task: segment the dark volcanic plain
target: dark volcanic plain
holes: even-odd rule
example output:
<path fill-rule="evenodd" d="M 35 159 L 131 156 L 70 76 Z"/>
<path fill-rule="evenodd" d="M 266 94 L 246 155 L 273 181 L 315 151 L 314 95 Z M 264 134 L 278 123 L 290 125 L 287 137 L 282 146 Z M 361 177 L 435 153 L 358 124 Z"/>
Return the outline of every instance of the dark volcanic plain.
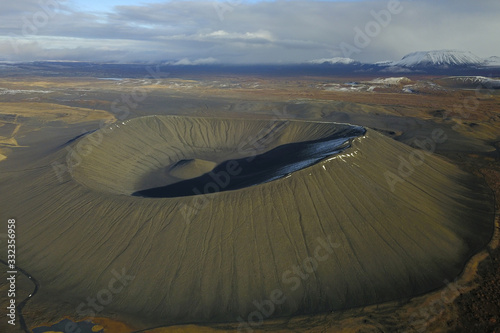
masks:
<path fill-rule="evenodd" d="M 79 244 L 61 245 L 67 228 L 80 218 L 79 212 L 92 212 L 85 205 L 93 205 L 97 211 L 88 215 L 109 214 L 115 207 L 105 205 L 111 191 L 123 196 L 121 211 L 134 215 L 134 209 L 126 210 L 134 186 L 115 187 L 116 181 L 112 176 L 84 184 L 95 163 L 84 158 L 84 150 L 69 162 L 77 164 L 72 175 L 65 171 L 65 158 L 78 140 L 90 140 L 93 131 L 110 126 L 136 126 L 139 133 L 147 116 L 158 115 L 161 123 L 188 116 L 194 124 L 217 129 L 220 124 L 206 123 L 204 119 L 216 119 L 255 122 L 255 128 L 265 128 L 270 122 L 292 124 L 283 137 L 269 146 L 275 147 L 296 137 L 303 141 L 310 139 L 314 122 L 321 124 L 317 133 L 328 133 L 323 124 L 330 122 L 347 123 L 368 128 L 368 138 L 352 145 L 367 156 L 377 156 L 370 139 L 376 138 L 384 142 L 387 151 L 384 156 L 397 175 L 401 155 L 404 159 L 416 149 L 427 149 L 426 162 L 441 172 L 439 177 L 418 167 L 395 186 L 418 183 L 418 177 L 427 177 L 422 191 L 437 196 L 433 203 L 424 196 L 413 206 L 437 216 L 448 216 L 450 225 L 480 209 L 485 213 L 477 215 L 477 221 L 491 221 L 477 228 L 463 227 L 470 237 L 459 260 L 454 253 L 462 243 L 458 235 L 448 248 L 441 243 L 430 255 L 443 261 L 443 267 L 454 261 L 442 274 L 424 276 L 425 283 L 408 282 L 408 286 L 421 286 L 399 298 L 387 297 L 378 302 L 365 291 L 352 290 L 350 307 L 341 311 L 324 311 L 328 308 L 339 310 L 338 304 L 328 300 L 329 292 L 322 290 L 322 274 L 331 274 L 319 270 L 317 286 L 310 279 L 303 282 L 319 287 L 307 291 L 303 299 L 305 303 L 327 297 L 321 306 L 311 303 L 312 314 L 300 307 L 252 328 L 256 331 L 277 332 L 297 331 L 314 332 L 498 332 L 500 320 L 500 251 L 499 247 L 500 165 L 500 92 L 481 85 L 465 86 L 447 78 L 421 75 L 402 78 L 393 76 L 275 76 L 243 74 L 186 73 L 179 75 L 165 73 L 152 77 L 148 69 L 138 67 L 130 77 L 114 77 L 112 73 L 100 73 L 100 78 L 38 72 L 9 73 L 0 79 L 0 184 L 2 188 L 1 219 L 15 218 L 35 228 L 18 235 L 18 242 L 51 232 L 34 246 L 20 245 L 32 257 L 26 258 L 19 254 L 19 267 L 33 275 L 31 281 L 23 274 L 18 275 L 18 302 L 28 298 L 20 313 L 28 329 L 43 332 L 66 318 L 75 322 L 90 319 L 95 331 L 128 332 L 233 331 L 241 324 L 235 319 L 166 327 L 158 317 L 143 316 L 139 308 L 109 305 L 89 316 L 77 310 L 78 303 L 86 300 L 82 295 L 95 296 L 94 281 L 108 279 L 103 252 L 88 244 L 81 246 L 82 251 L 76 263 L 66 256 L 70 248 L 79 248 Z M 189 178 L 212 169 L 215 164 L 236 157 L 229 146 L 216 152 L 203 151 L 203 160 L 190 156 L 178 158 L 185 162 L 169 166 L 173 176 Z M 73 178 L 87 187 L 78 194 L 83 200 L 70 207 L 56 204 L 65 200 L 64 191 L 46 198 L 47 202 L 55 201 L 49 211 L 38 211 L 36 196 L 71 184 Z M 162 269 L 141 266 L 146 275 L 136 272 L 148 292 L 134 296 L 138 303 L 157 305 L 151 312 L 157 311 L 161 303 L 147 279 L 159 282 L 167 261 L 157 263 Z M 121 148 L 106 150 L 106 136 L 93 154 L 109 154 L 124 158 L 126 145 L 120 146 L 123 136 L 112 134 L 108 145 Z M 297 178 L 292 177 L 280 183 L 269 182 L 263 193 L 271 200 Z M 36 220 L 38 216 L 73 216 L 71 221 L 52 221 L 56 228 L 40 225 Z M 108 244 L 110 256 L 121 239 L 105 241 L 96 233 L 95 238 L 80 237 L 101 246 Z M 444 226 L 429 224 L 433 229 L 424 244 L 435 244 Z M 43 282 L 34 296 L 29 299 L 38 276 L 22 263 L 31 263 L 32 269 L 44 275 Z M 20 175 L 29 173 L 39 180 L 33 187 L 19 180 Z M 98 202 L 83 202 L 88 192 L 86 188 L 99 191 Z M 137 252 L 137 258 L 129 253 L 124 260 L 139 265 L 147 255 Z M 409 215 L 405 231 L 420 223 L 416 212 Z M 436 130 L 446 139 L 423 147 L 422 142 L 435 137 Z M 451 205 L 453 212 L 440 211 L 442 205 L 461 200 L 464 207 Z M 376 176 L 367 169 L 361 174 L 370 179 L 384 179 L 384 169 Z M 211 291 L 224 291 L 215 278 L 206 283 Z M 181 291 L 191 290 L 193 286 L 181 285 L 175 275 L 169 276 Z M 21 211 L 5 202 L 32 202 Z M 191 309 L 207 317 L 221 315 L 216 311 Z M 368 185 L 362 195 L 377 200 L 377 193 L 370 194 Z M 56 253 L 57 262 L 51 262 L 43 252 Z M 0 292 L 6 293 L 5 276 L 1 275 Z M 107 175 L 114 175 L 112 168 L 127 167 L 109 164 Z M 253 293 L 235 288 L 245 298 L 248 292 L 251 303 Z M 317 177 L 313 182 L 331 185 L 325 179 Z M 205 269 L 216 277 L 218 273 L 215 260 L 213 270 Z M 261 272 L 271 279 L 272 272 L 264 267 Z M 219 214 L 212 201 L 210 216 Z M 147 242 L 138 229 L 136 239 Z M 292 200 L 293 195 L 283 194 L 283 201 Z M 121 302 L 125 296 L 117 294 L 114 301 Z M 93 291 L 87 295 L 82 290 L 82 285 Z M 311 170 L 320 170 L 325 164 L 318 164 Z M 296 180 L 295 188 L 307 186 Z M 188 309 L 191 303 L 187 300 L 181 306 Z M 307 251 L 296 255 L 306 259 Z M 28 216 L 32 221 L 24 222 L 22 216 Z M 147 245 L 136 246 L 146 252 Z M 250 135 L 242 128 L 236 132 Z M 189 316 L 185 323 L 196 322 Z M 396 202 L 394 212 L 402 208 Z M 46 240 L 55 239 L 54 247 Z M 290 266 L 284 261 L 282 270 Z M 93 231 L 80 228 L 81 233 Z M 56 298 L 50 293 L 61 292 Z M 464 230 L 452 230 L 459 235 Z M 1 307 L 7 307 L 3 297 Z M 347 163 L 335 160 L 341 166 Z"/>

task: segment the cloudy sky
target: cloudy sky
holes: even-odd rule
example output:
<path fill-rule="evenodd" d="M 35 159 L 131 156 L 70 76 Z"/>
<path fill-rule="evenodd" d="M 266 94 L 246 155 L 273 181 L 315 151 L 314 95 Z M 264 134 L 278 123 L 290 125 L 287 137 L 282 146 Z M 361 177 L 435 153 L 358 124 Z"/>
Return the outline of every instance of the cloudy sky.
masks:
<path fill-rule="evenodd" d="M 205 0 L 18 0 L 10 1 L 4 0 L 1 5 L 0 18 L 0 60 L 15 61 L 46 60 L 113 61 L 122 62 L 145 61 L 167 61 L 184 64 L 211 63 L 299 63 L 323 58 L 348 57 L 361 61 L 372 62 L 398 59 L 410 52 L 423 50 L 450 49 L 468 50 L 481 57 L 500 56 L 500 0 L 400 0 L 371 0 L 343 1 L 229 0 L 225 1 Z"/>

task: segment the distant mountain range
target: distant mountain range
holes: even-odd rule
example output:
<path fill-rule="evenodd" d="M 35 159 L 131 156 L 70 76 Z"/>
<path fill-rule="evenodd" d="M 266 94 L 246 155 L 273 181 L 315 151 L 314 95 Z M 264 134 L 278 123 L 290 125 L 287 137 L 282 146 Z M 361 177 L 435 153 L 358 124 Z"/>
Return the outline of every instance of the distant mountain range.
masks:
<path fill-rule="evenodd" d="M 391 66 L 398 66 L 410 68 L 431 67 L 437 67 L 444 68 L 458 66 L 479 66 L 485 61 L 470 52 L 468 52 L 453 50 L 443 50 L 439 51 L 426 51 L 414 52 L 405 56 L 399 61 L 394 62 Z"/>
<path fill-rule="evenodd" d="M 336 64 L 345 65 L 360 64 L 360 62 L 350 58 L 339 57 L 335 57 L 333 58 L 326 58 L 314 60 L 307 62 L 310 64 Z"/>
<path fill-rule="evenodd" d="M 310 61 L 309 64 L 338 65 L 350 65 L 359 66 L 374 65 L 386 70 L 401 71 L 428 71 L 434 69 L 446 70 L 446 69 L 469 68 L 483 68 L 500 67 L 500 57 L 494 56 L 489 58 L 483 59 L 468 51 L 452 50 L 435 50 L 433 51 L 420 51 L 411 53 L 406 55 L 399 61 L 383 61 L 372 64 L 368 63 L 362 63 L 350 58 L 341 58 L 321 59 Z"/>
<path fill-rule="evenodd" d="M 100 63 L 65 61 L 10 62 L 0 62 L 0 76 L 22 76 L 31 75 L 54 76 L 79 76 L 128 78 L 150 76 L 151 71 L 158 72 L 160 77 L 203 75 L 234 74 L 270 76 L 298 76 L 303 75 L 330 76 L 334 75 L 357 76 L 375 75 L 390 76 L 396 73 L 401 73 L 406 76 L 423 74 L 438 75 L 500 77 L 500 57 L 481 58 L 468 51 L 450 50 L 412 52 L 397 61 L 384 61 L 373 63 L 365 63 L 349 58 L 336 57 L 313 60 L 302 64 L 287 64 L 235 65 L 215 63 L 207 63 L 177 62 L 167 61 L 156 64 L 144 63 L 123 64 L 113 63 Z"/>

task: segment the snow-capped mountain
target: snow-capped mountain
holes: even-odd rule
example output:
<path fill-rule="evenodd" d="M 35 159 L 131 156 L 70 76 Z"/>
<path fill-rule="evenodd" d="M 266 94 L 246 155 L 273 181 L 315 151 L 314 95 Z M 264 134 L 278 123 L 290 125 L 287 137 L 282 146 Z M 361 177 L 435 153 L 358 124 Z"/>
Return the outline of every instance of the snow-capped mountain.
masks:
<path fill-rule="evenodd" d="M 500 57 L 496 56 L 493 56 L 486 59 L 485 60 L 485 66 L 492 67 L 500 67 Z"/>
<path fill-rule="evenodd" d="M 484 64 L 485 60 L 468 51 L 450 50 L 436 50 L 434 51 L 424 51 L 414 52 L 404 56 L 401 60 L 393 62 L 390 66 L 395 66 L 411 68 L 422 67 L 446 68 L 455 67 L 479 66 Z"/>
<path fill-rule="evenodd" d="M 308 61 L 307 64 L 318 65 L 335 65 L 331 68 L 343 68 L 343 71 L 393 73 L 434 73 L 454 75 L 476 75 L 492 69 L 496 70 L 500 69 L 500 57 L 494 56 L 486 59 L 479 57 L 473 53 L 468 51 L 454 50 L 432 50 L 415 52 L 405 55 L 400 61 L 381 61 L 373 63 L 365 63 L 349 58 L 336 57 L 319 59 Z"/>
<path fill-rule="evenodd" d="M 355 60 L 350 58 L 336 57 L 332 58 L 327 58 L 317 59 L 309 61 L 310 64 L 331 64 L 336 65 L 334 64 L 345 65 L 355 64 L 359 62 Z"/>

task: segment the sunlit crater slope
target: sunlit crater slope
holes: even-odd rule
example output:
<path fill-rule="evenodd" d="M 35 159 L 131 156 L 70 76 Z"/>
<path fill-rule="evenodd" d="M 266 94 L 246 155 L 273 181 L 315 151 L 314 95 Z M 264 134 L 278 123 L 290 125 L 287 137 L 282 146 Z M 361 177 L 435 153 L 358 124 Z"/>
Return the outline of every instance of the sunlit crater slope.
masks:
<path fill-rule="evenodd" d="M 0 203 L 0 208 L 23 212 L 18 218 L 18 264 L 40 281 L 41 288 L 35 298 L 79 304 L 109 286 L 114 270 L 134 276 L 101 312 L 136 316 L 155 324 L 226 321 L 236 322 L 256 310 L 255 301 L 269 300 L 277 289 L 285 300 L 276 306 L 269 317 L 338 310 L 413 296 L 440 286 L 460 273 L 466 260 L 487 243 L 492 231 L 491 195 L 475 178 L 436 156 L 425 155 L 424 161 L 392 189 L 386 178 L 388 172 L 398 175 L 401 158 L 407 159 L 415 150 L 376 132 L 349 125 L 320 122 L 218 119 L 164 116 L 151 116 L 132 120 L 105 128 L 72 142 L 71 147 L 87 153 L 60 179 L 50 166 L 51 161 L 65 162 L 68 151 L 64 146 L 40 163 L 40 168 L 31 168 L 3 180 L 5 192 L 13 194 Z M 202 175 L 224 162 L 264 154 L 287 144 L 316 141 L 336 137 L 339 152 L 275 179 L 238 189 L 208 194 L 165 198 L 132 196 L 136 191 L 171 184 Z M 305 275 L 296 274 L 294 267 Z"/>

